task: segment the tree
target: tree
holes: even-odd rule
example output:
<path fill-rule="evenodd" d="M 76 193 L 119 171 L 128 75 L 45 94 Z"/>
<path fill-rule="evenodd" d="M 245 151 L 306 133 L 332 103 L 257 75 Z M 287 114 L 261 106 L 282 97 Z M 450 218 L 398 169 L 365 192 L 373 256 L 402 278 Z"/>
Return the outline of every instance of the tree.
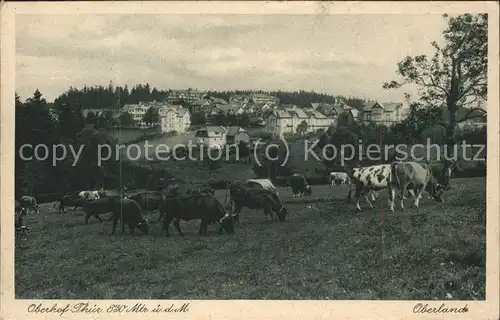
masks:
<path fill-rule="evenodd" d="M 121 127 L 126 126 L 132 126 L 136 123 L 135 122 L 131 114 L 127 112 L 122 112 L 119 118 L 119 122 Z"/>
<path fill-rule="evenodd" d="M 307 122 L 304 119 L 297 127 L 296 132 L 297 130 L 297 133 L 302 135 L 303 134 L 307 132 L 308 126 Z"/>
<path fill-rule="evenodd" d="M 158 113 L 156 109 L 152 107 L 150 107 L 146 112 L 143 117 L 143 121 L 147 124 L 151 126 L 152 124 L 160 122 L 159 121 L 159 117 Z"/>
<path fill-rule="evenodd" d="M 431 42 L 436 51 L 430 60 L 426 55 L 408 56 L 398 64 L 397 73 L 402 77 L 402 81 L 389 81 L 382 86 L 386 89 L 398 88 L 409 83 L 416 84 L 419 89 L 420 101 L 427 106 L 445 107 L 448 114 L 448 119 L 439 123 L 445 130 L 449 154 L 455 142 L 454 137 L 457 124 L 476 116 L 478 111 L 482 116 L 487 112 L 481 108 L 487 97 L 487 83 L 488 23 L 487 14 L 464 14 L 454 17 L 444 14 L 448 24 L 443 32 L 444 40 L 444 45 L 440 46 L 435 42 Z M 457 112 L 461 107 L 470 109 L 461 119 L 457 119 Z M 446 162 L 442 172 L 447 171 L 451 164 Z M 446 179 L 444 184 L 448 185 L 450 179 Z"/>

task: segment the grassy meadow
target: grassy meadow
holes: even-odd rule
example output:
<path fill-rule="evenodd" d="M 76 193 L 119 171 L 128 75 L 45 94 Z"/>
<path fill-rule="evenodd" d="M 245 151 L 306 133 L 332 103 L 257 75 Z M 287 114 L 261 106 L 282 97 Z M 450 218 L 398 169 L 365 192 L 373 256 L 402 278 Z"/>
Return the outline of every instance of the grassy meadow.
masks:
<path fill-rule="evenodd" d="M 485 300 L 486 215 L 485 178 L 453 179 L 452 188 L 446 194 L 445 203 L 436 203 L 424 196 L 420 209 L 409 208 L 411 200 L 406 201 L 407 210 L 389 213 L 384 192 L 373 210 L 362 202 L 363 212 L 356 214 L 354 202 L 345 204 L 347 188 L 343 186 L 313 186 L 313 197 L 292 198 L 290 189 L 278 188 L 290 214 L 284 223 L 267 221 L 261 211 L 243 209 L 236 233 L 219 235 L 215 226 L 209 226 L 209 236 L 198 236 L 199 221 L 180 222 L 185 237 L 180 236 L 171 224 L 170 237 L 166 238 L 160 224 L 152 224 L 149 236 L 122 234 L 118 228 L 116 235 L 110 236 L 112 224 L 91 219 L 85 227 L 83 211 L 69 209 L 65 216 L 51 212 L 51 204 L 43 204 L 40 215 L 30 214 L 25 221 L 31 229 L 26 240 L 16 240 L 15 261 L 15 297 L 23 299 L 406 299 L 414 300 L 428 299 Z M 385 236 L 381 237 L 380 220 L 385 213 Z M 215 195 L 223 204 L 226 192 L 221 190 Z"/>

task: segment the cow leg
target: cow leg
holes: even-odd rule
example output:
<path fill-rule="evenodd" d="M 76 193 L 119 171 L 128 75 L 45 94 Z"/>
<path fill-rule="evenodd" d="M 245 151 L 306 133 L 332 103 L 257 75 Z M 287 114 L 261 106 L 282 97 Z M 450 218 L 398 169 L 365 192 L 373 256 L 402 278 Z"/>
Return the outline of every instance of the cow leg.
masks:
<path fill-rule="evenodd" d="M 170 217 L 165 217 L 163 221 L 163 227 L 165 231 L 165 235 L 168 236 L 169 236 L 169 226 L 172 220 L 172 218 Z"/>
<path fill-rule="evenodd" d="M 113 216 L 113 222 L 112 231 L 110 235 L 114 235 L 116 230 L 118 219 L 119 221 L 119 217 L 118 215 L 114 213 Z"/>
<path fill-rule="evenodd" d="M 88 225 L 89 217 L 90 219 L 91 214 L 86 213 L 85 216 L 85 225 Z"/>
<path fill-rule="evenodd" d="M 202 234 L 204 230 L 204 225 L 205 221 L 202 219 L 200 223 L 200 226 L 198 234 L 201 235 L 202 235 Z"/>
<path fill-rule="evenodd" d="M 405 210 L 404 205 L 404 196 L 406 192 L 407 188 L 408 185 L 403 185 L 402 190 L 401 188 L 400 195 L 401 199 L 400 204 L 401 210 L 403 211 Z"/>
<path fill-rule="evenodd" d="M 103 221 L 103 219 L 98 215 L 100 214 L 96 213 L 92 215 L 102 223 Z"/>
<path fill-rule="evenodd" d="M 389 190 L 389 203 L 390 211 L 393 212 L 394 212 L 395 202 L 396 193 L 396 189 L 395 188 L 391 186 Z"/>
<path fill-rule="evenodd" d="M 361 196 L 362 191 L 357 185 L 356 190 L 356 195 L 355 193 L 356 202 L 356 210 L 360 212 L 362 211 L 359 201 Z M 350 198 L 351 189 L 349 193 L 349 198 L 347 199 L 351 199 Z"/>
<path fill-rule="evenodd" d="M 242 205 L 240 204 L 235 203 L 235 207 L 233 213 L 234 217 L 234 221 L 235 225 L 239 225 L 239 216 L 242 209 Z"/>
<path fill-rule="evenodd" d="M 415 190 L 413 189 L 409 189 L 408 192 L 414 199 L 416 197 Z"/>
<path fill-rule="evenodd" d="M 202 232 L 205 237 L 207 234 L 208 222 L 203 220 L 202 220 L 201 224 L 202 228 Z"/>
<path fill-rule="evenodd" d="M 415 208 L 418 208 L 419 206 L 419 201 L 421 197 L 423 192 L 426 188 L 426 184 L 422 184 L 424 185 L 419 189 L 417 197 L 416 196 L 414 204 Z"/>
<path fill-rule="evenodd" d="M 364 193 L 363 195 L 366 201 L 370 207 L 371 208 L 373 209 L 373 205 L 371 201 L 370 202 L 368 193 Z M 373 193 L 371 194 L 372 196 L 372 201 L 376 201 L 375 200 L 373 196 Z"/>
<path fill-rule="evenodd" d="M 181 236 L 185 236 L 184 235 L 181 230 L 180 227 L 180 225 L 179 220 L 181 219 L 175 218 L 173 223 L 175 227 L 178 231 Z"/>
<path fill-rule="evenodd" d="M 159 217 L 157 221 L 157 223 L 160 223 L 165 214 L 165 213 L 160 210 L 159 213 Z"/>
<path fill-rule="evenodd" d="M 349 184 L 349 189 L 346 201 L 346 203 L 349 203 L 351 198 L 352 190 L 352 186 L 353 185 Z"/>

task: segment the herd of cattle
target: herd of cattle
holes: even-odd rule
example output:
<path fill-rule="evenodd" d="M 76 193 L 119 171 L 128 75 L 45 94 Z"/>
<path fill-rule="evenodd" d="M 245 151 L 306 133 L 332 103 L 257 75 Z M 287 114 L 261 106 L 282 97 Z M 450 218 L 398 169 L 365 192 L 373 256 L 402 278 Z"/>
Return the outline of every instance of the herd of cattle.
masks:
<path fill-rule="evenodd" d="M 162 227 L 168 237 L 171 222 L 181 235 L 180 221 L 201 220 L 199 234 L 207 235 L 207 225 L 216 223 L 220 225 L 219 232 L 233 233 L 235 226 L 239 225 L 239 214 L 244 207 L 251 209 L 263 209 L 266 218 L 269 214 L 272 221 L 285 221 L 288 212 L 272 182 L 267 179 L 249 179 L 249 180 L 233 182 L 227 185 L 225 209 L 214 196 L 215 190 L 207 186 L 183 193 L 182 184 L 177 183 L 152 191 L 127 192 L 123 190 L 116 194 L 112 194 L 103 190 L 95 191 L 82 191 L 74 195 L 64 195 L 52 205 L 52 209 L 63 215 L 67 207 L 82 208 L 85 214 L 85 224 L 88 224 L 89 218 L 94 217 L 100 221 L 104 221 L 100 216 L 107 213 L 113 213 L 108 219 L 114 221 L 111 234 L 115 233 L 118 221 L 121 221 L 122 234 L 126 224 L 133 235 L 135 229 L 141 230 L 144 234 L 148 233 L 150 222 L 142 216 L 144 212 L 159 211 L 158 223 L 163 221 Z M 331 172 L 330 177 L 332 185 L 339 181 L 341 185 L 347 184 L 349 188 L 347 200 L 351 199 L 352 187 L 355 187 L 356 209 L 361 212 L 360 201 L 362 196 L 373 209 L 369 196 L 374 201 L 382 189 L 388 189 L 390 210 L 394 212 L 394 202 L 397 195 L 401 199 L 400 206 L 404 211 L 404 201 L 408 194 L 414 198 L 414 205 L 418 208 L 420 199 L 424 191 L 428 191 L 429 197 L 441 202 L 450 177 L 452 168 L 436 174 L 429 165 L 415 162 L 398 162 L 389 164 L 377 165 L 350 169 L 346 168 L 346 172 Z M 31 211 L 39 213 L 39 205 L 33 196 L 23 196 L 15 202 L 15 234 L 24 233 L 30 229 L 24 225 L 23 217 Z M 312 194 L 312 188 L 301 174 L 293 174 L 288 182 L 294 197 Z"/>

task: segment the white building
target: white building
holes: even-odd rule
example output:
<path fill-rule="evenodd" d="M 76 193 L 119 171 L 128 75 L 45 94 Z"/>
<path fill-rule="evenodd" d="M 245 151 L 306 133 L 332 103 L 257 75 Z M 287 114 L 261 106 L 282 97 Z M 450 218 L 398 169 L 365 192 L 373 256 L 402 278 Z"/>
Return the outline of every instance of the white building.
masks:
<path fill-rule="evenodd" d="M 381 103 L 376 101 L 374 102 L 369 102 L 363 107 L 362 114 L 362 120 L 364 124 L 375 123 L 379 125 L 391 125 L 403 121 L 407 117 L 409 109 L 404 107 L 403 103 L 396 103 L 392 102 L 386 103 Z"/>
<path fill-rule="evenodd" d="M 295 108 L 293 109 L 279 110 L 274 110 L 268 114 L 265 119 L 265 128 L 267 132 L 275 135 L 282 136 L 285 134 L 292 134 L 297 133 L 297 127 L 304 121 L 307 125 L 306 132 L 313 132 L 319 129 L 323 129 L 325 130 L 331 125 L 335 123 L 335 118 L 325 116 L 325 115 L 317 111 L 303 112 L 305 111 L 299 108 Z"/>
<path fill-rule="evenodd" d="M 159 109 L 159 113 L 160 125 L 162 132 L 171 132 L 175 131 L 179 133 L 186 132 L 189 128 L 191 124 L 191 118 L 189 110 L 185 108 L 178 106 L 170 106 Z"/>
<path fill-rule="evenodd" d="M 209 148 L 214 147 L 221 147 L 225 145 L 226 141 L 227 129 L 221 126 L 208 126 L 201 128 L 196 132 L 195 137 L 195 143 L 199 145 L 203 145 L 209 147 Z"/>

